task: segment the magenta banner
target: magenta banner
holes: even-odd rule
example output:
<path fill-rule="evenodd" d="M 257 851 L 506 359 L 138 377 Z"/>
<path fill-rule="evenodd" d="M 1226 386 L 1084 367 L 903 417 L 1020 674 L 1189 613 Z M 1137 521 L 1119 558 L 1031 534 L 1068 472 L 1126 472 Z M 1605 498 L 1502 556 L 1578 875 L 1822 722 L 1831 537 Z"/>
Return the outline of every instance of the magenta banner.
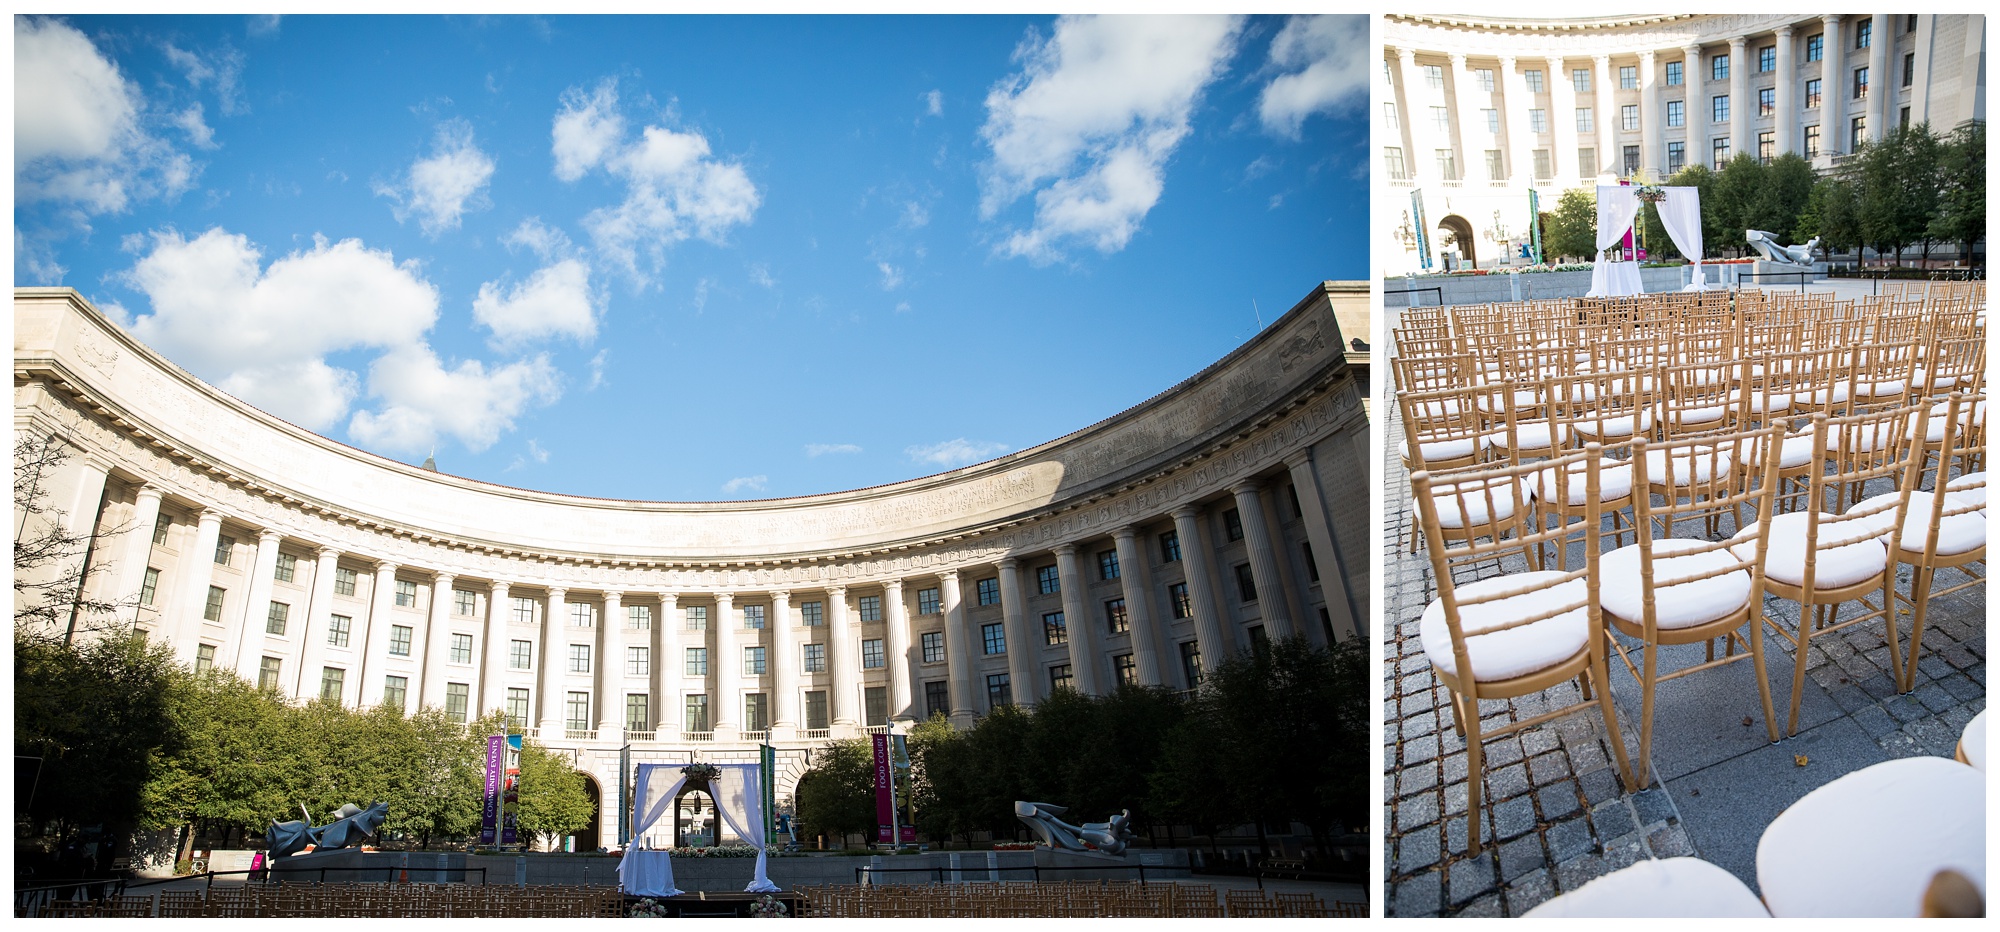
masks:
<path fill-rule="evenodd" d="M 875 770 L 875 788 L 877 800 L 878 828 L 877 841 L 883 843 L 894 841 L 893 814 L 894 804 L 891 779 L 891 763 L 887 734 L 872 735 Z"/>
<path fill-rule="evenodd" d="M 503 766 L 505 759 L 506 737 L 499 735 L 489 736 L 487 749 L 480 840 L 481 844 L 490 845 L 495 842 L 499 818 Z"/>

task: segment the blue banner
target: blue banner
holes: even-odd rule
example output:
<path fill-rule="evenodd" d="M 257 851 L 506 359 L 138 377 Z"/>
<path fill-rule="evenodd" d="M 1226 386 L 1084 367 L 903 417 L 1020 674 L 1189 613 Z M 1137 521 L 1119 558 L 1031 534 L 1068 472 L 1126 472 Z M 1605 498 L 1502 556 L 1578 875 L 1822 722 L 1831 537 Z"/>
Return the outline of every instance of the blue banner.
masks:
<path fill-rule="evenodd" d="M 1425 271 L 1430 271 L 1432 265 L 1422 201 L 1421 190 L 1411 190 L 1412 207 L 1417 246 L 1420 259 L 1420 268 Z"/>
<path fill-rule="evenodd" d="M 1539 265 L 1543 263 L 1541 232 L 1539 220 L 1539 205 L 1538 192 L 1531 188 L 1529 192 L 1531 243 L 1531 258 L 1534 264 Z"/>

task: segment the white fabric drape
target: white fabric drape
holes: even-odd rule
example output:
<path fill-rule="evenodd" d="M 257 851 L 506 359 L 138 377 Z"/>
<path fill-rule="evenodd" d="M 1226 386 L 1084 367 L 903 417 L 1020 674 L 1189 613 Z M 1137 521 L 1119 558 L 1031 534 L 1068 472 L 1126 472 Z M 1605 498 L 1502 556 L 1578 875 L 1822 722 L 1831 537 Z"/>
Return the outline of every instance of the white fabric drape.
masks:
<path fill-rule="evenodd" d="M 654 825 L 667 815 L 686 782 L 687 776 L 676 774 L 666 765 L 641 764 L 637 773 L 632 837 L 617 868 L 621 887 L 627 893 L 642 896 L 677 896 L 682 892 L 675 886 L 670 856 L 667 852 L 645 850 L 644 838 Z"/>
<path fill-rule="evenodd" d="M 1701 260 L 1704 253 L 1699 196 L 1699 189 L 1691 186 L 1672 186 L 1663 188 L 1666 198 L 1656 206 L 1665 230 L 1679 251 L 1693 263 L 1692 282 L 1686 290 L 1703 290 L 1705 286 L 1705 275 Z"/>
<path fill-rule="evenodd" d="M 766 843 L 761 810 L 760 764 L 721 764 L 720 776 L 711 784 L 718 814 L 729 828 L 741 838 L 757 848 L 753 879 L 744 891 L 759 893 L 779 892 L 779 888 L 768 878 Z"/>
<path fill-rule="evenodd" d="M 1597 213 L 1596 246 L 1600 253 L 1612 245 L 1620 242 L 1632 226 L 1640 206 L 1634 186 L 1597 186 Z"/>

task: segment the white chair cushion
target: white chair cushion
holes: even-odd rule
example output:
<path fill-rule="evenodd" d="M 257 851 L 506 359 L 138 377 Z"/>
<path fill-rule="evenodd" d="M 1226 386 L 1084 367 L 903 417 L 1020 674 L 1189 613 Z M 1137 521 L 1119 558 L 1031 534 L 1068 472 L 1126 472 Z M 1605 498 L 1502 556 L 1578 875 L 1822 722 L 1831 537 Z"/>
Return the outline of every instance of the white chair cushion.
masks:
<path fill-rule="evenodd" d="M 1970 423 L 1983 425 L 1986 406 L 1986 401 L 1980 401 L 1971 406 L 1970 417 Z M 1948 414 L 1949 401 L 1935 403 L 1929 410 L 1929 417 L 1933 419 L 1943 418 Z M 1961 401 L 1960 416 L 1961 425 L 1967 424 L 1967 406 Z"/>
<path fill-rule="evenodd" d="M 1684 486 L 1700 482 L 1710 482 L 1717 474 L 1726 474 L 1733 468 L 1734 458 L 1728 450 L 1712 454 L 1708 449 L 1681 447 L 1672 450 L 1671 466 L 1667 449 L 1648 450 L 1645 458 L 1648 480 L 1652 484 L 1670 483 L 1675 486 Z"/>
<path fill-rule="evenodd" d="M 1637 430 L 1641 432 L 1650 431 L 1653 425 L 1653 416 L 1650 408 L 1635 415 L 1626 415 L 1604 419 L 1601 423 L 1604 438 L 1631 436 L 1634 432 L 1634 422 L 1637 421 Z M 1577 421 L 1573 426 L 1577 433 L 1597 437 L 1600 421 Z"/>
<path fill-rule="evenodd" d="M 1810 792 L 1779 815 L 1763 832 L 1756 855 L 1757 879 L 1764 900 L 1775 917 L 1918 917 L 1924 893 L 1936 873 L 1947 868 L 1963 873 L 1985 894 L 1986 795 L 1983 772 L 1943 758 L 1919 756 L 1882 762 L 1842 776 Z"/>
<path fill-rule="evenodd" d="M 1517 422 L 1516 429 L 1516 441 L 1519 449 L 1536 449 L 1549 447 L 1551 443 L 1551 435 L 1554 425 L 1544 421 Z M 1507 449 L 1508 439 L 1504 432 L 1494 435 L 1493 446 L 1500 449 Z M 1564 429 L 1558 432 L 1566 444 L 1569 431 Z"/>
<path fill-rule="evenodd" d="M 1829 389 L 1824 389 L 1816 391 L 1811 394 L 1811 403 L 1820 406 L 1839 403 L 1847 400 L 1850 392 L 1850 384 L 1844 381 L 1835 384 Z"/>
<path fill-rule="evenodd" d="M 1944 515 L 1940 523 L 1936 554 L 1946 556 L 1962 554 L 1984 546 L 1986 538 L 1986 516 L 1983 510 Z M 1903 523 L 1902 532 L 1895 541 L 1901 551 L 1920 555 L 1924 550 L 1935 498 L 1933 491 L 1912 491 Z M 1853 507 L 1863 509 L 1887 504 L 1891 507 L 1900 493 L 1890 492 L 1864 500 Z M 1945 511 L 1949 512 L 1975 503 L 1951 493 L 1947 487 Z M 1893 511 L 1885 511 L 1875 524 L 1884 529 L 1884 537 L 1888 539 L 1888 518 Z"/>
<path fill-rule="evenodd" d="M 1412 407 L 1412 413 L 1418 416 L 1427 418 L 1442 417 L 1459 413 L 1464 407 L 1458 398 L 1448 397 L 1415 403 Z"/>
<path fill-rule="evenodd" d="M 1476 409 L 1486 413 L 1498 413 L 1504 410 L 1505 401 L 1500 391 L 1487 394 L 1478 394 L 1474 402 Z M 1533 389 L 1519 389 L 1512 393 L 1514 407 L 1519 408 L 1530 408 L 1537 407 L 1541 404 L 1540 391 Z"/>
<path fill-rule="evenodd" d="M 1421 449 L 1426 461 L 1448 461 L 1463 458 L 1483 449 L 1490 447 L 1490 438 L 1484 435 L 1474 437 L 1462 437 L 1421 443 Z M 1405 460 L 1409 457 L 1409 441 L 1403 440 L 1400 447 L 1401 454 Z"/>
<path fill-rule="evenodd" d="M 1879 382 L 1865 383 L 1858 388 L 1857 394 L 1861 396 L 1881 396 L 1902 394 L 1906 387 L 1906 383 L 1902 380 L 1887 380 Z"/>
<path fill-rule="evenodd" d="M 1461 626 L 1476 679 L 1486 681 L 1510 679 L 1554 666 L 1584 650 L 1590 635 L 1587 610 L 1581 606 L 1545 620 L 1485 635 L 1478 632 L 1587 597 L 1587 589 L 1581 578 L 1551 586 L 1547 584 L 1567 575 L 1549 570 L 1492 577 L 1458 587 Z M 1456 665 L 1442 599 L 1432 601 L 1420 619 L 1420 637 L 1430 661 L 1447 674 L 1456 675 Z M 1522 595 L 1471 605 L 1463 604 L 1467 598 L 1539 585 L 1545 587 Z"/>
<path fill-rule="evenodd" d="M 1888 422 L 1854 424 L 1828 430 L 1828 450 L 1847 449 L 1848 443 L 1853 445 L 1852 452 L 1869 452 L 1888 446 L 1894 438 L 1894 433 Z M 1905 436 L 1914 435 L 1914 420 L 1911 429 L 1905 432 Z"/>
<path fill-rule="evenodd" d="M 1786 411 L 1791 405 L 1792 397 L 1789 393 L 1777 392 L 1760 393 L 1752 391 L 1749 403 L 1750 410 L 1759 413 L 1780 413 Z M 1741 402 L 1743 392 L 1739 389 L 1731 391 L 1728 402 L 1733 405 Z"/>
<path fill-rule="evenodd" d="M 1841 588 L 1879 577 L 1888 565 L 1888 548 L 1878 539 L 1865 539 L 1837 546 L 1819 548 L 1815 554 L 1815 588 L 1823 590 Z M 1766 556 L 1766 577 L 1793 586 L 1803 586 L 1808 515 L 1803 511 L 1773 516 Z M 1756 529 L 1753 525 L 1736 534 L 1731 550 L 1741 559 L 1754 559 L 1754 539 Z M 1822 527 L 1822 532 L 1845 537 L 1857 536 L 1864 528 L 1845 523 Z"/>
<path fill-rule="evenodd" d="M 1977 714 L 1963 730 L 1959 746 L 1970 765 L 1983 773 L 1987 770 L 1987 760 L 1985 740 L 1986 736 L 1986 709 Z"/>
<path fill-rule="evenodd" d="M 1959 497 L 1983 506 L 1985 498 L 1984 473 L 1982 471 L 1963 475 L 1947 482 L 1947 491 Z"/>
<path fill-rule="evenodd" d="M 1484 525 L 1496 520 L 1503 521 L 1514 516 L 1516 509 L 1516 496 L 1502 484 L 1493 485 L 1491 495 L 1492 515 L 1488 511 L 1488 494 L 1479 487 L 1467 481 L 1448 491 L 1433 486 L 1432 498 L 1436 505 L 1440 527 L 1454 529 Z M 1520 497 L 1523 505 L 1532 500 L 1532 492 L 1524 479 L 1517 481 L 1522 490 Z"/>
<path fill-rule="evenodd" d="M 1812 434 L 1808 433 L 1784 438 L 1779 445 L 1779 469 L 1790 469 L 1804 466 L 1812 461 L 1814 438 Z M 1749 458 L 1751 462 L 1762 464 L 1765 443 L 1762 437 L 1752 443 L 1752 454 Z"/>
<path fill-rule="evenodd" d="M 1923 388 L 1932 388 L 1933 373 L 1924 368 L 1918 368 L 1913 373 L 1911 381 L 1913 385 Z M 1948 372 L 1940 372 L 1935 375 L 1937 384 L 1933 388 L 1940 389 L 1949 388 L 1957 384 L 1961 377 Z"/>
<path fill-rule="evenodd" d="M 1599 483 L 1599 501 L 1612 501 L 1624 498 L 1631 493 L 1634 482 L 1634 470 L 1630 464 L 1609 465 L 1614 461 L 1607 460 L 1600 470 Z M 1561 504 L 1580 505 L 1587 503 L 1588 474 L 1580 469 L 1572 469 L 1567 478 L 1567 496 Z M 1554 501 L 1557 481 L 1556 468 L 1550 467 L 1535 474 L 1534 490 L 1536 499 L 1547 502 Z"/>
<path fill-rule="evenodd" d="M 1699 918 L 1768 918 L 1770 914 L 1754 893 L 1738 878 L 1719 867 L 1695 857 L 1645 860 L 1595 879 L 1577 889 L 1551 899 L 1524 913 L 1525 918 L 1596 918 L 1619 919 Z"/>
<path fill-rule="evenodd" d="M 1722 406 L 1710 406 L 1688 409 L 1670 407 L 1667 418 L 1677 424 L 1686 425 L 1712 423 L 1722 419 L 1727 409 Z"/>
<path fill-rule="evenodd" d="M 1752 586 L 1751 573 L 1741 569 L 1708 578 L 1678 584 L 1673 581 L 1731 566 L 1737 562 L 1730 551 L 1720 550 L 1690 555 L 1684 552 L 1704 546 L 1704 542 L 1686 539 L 1663 539 L 1654 541 L 1655 616 L 1659 629 L 1680 629 L 1718 620 L 1742 609 L 1749 602 Z M 1634 624 L 1643 621 L 1644 599 L 1640 545 L 1634 544 L 1607 553 L 1601 561 L 1600 603 L 1604 610 Z"/>

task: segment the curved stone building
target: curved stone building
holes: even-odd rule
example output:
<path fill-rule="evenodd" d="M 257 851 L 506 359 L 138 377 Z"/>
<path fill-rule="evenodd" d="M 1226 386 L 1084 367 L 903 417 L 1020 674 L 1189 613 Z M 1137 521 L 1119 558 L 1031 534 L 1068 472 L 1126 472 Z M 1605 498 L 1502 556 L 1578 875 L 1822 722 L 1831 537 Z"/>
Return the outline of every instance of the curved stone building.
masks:
<path fill-rule="evenodd" d="M 1550 19 L 1392 14 L 1384 18 L 1377 137 L 1381 170 L 1392 196 L 1377 199 L 1376 235 L 1386 237 L 1384 272 L 1393 275 L 1429 270 L 1444 271 L 1447 264 L 1486 268 L 1519 261 L 1517 246 L 1528 233 L 1528 189 L 1539 189 L 1547 212 L 1561 190 L 1593 185 L 1603 175 L 1659 181 L 1689 164 L 1718 165 L 1739 152 L 1769 160 L 1787 152 L 1800 153 L 1823 170 L 1888 126 L 1927 122 L 1939 133 L 1984 116 L 1984 16 L 1975 14 L 1674 14 Z M 1415 190 L 1423 201 L 1421 219 L 1411 201 Z"/>
<path fill-rule="evenodd" d="M 1223 360 L 1128 411 L 1028 450 L 947 473 L 849 492 L 752 502 L 680 503 L 594 499 L 510 488 L 408 466 L 311 434 L 213 389 L 140 344 L 68 288 L 15 290 L 15 429 L 63 436 L 76 451 L 43 493 L 77 530 L 98 530 L 90 595 L 132 603 L 119 620 L 170 644 L 190 664 L 223 666 L 292 698 L 335 697 L 349 705 L 439 706 L 464 720 L 498 709 L 544 745 L 574 751 L 609 814 L 619 809 L 619 760 L 749 759 L 767 742 L 787 759 L 778 794 L 787 798 L 805 748 L 943 712 L 962 726 L 1001 702 L 1031 703 L 1061 685 L 1100 694 L 1122 682 L 1188 688 L 1213 664 L 1263 638 L 1299 634 L 1320 643 L 1357 637 L 1368 614 L 1365 390 L 1336 318 L 1366 321 L 1366 283 L 1327 283 Z M 599 823 L 603 845 L 618 844 L 614 819 Z"/>

